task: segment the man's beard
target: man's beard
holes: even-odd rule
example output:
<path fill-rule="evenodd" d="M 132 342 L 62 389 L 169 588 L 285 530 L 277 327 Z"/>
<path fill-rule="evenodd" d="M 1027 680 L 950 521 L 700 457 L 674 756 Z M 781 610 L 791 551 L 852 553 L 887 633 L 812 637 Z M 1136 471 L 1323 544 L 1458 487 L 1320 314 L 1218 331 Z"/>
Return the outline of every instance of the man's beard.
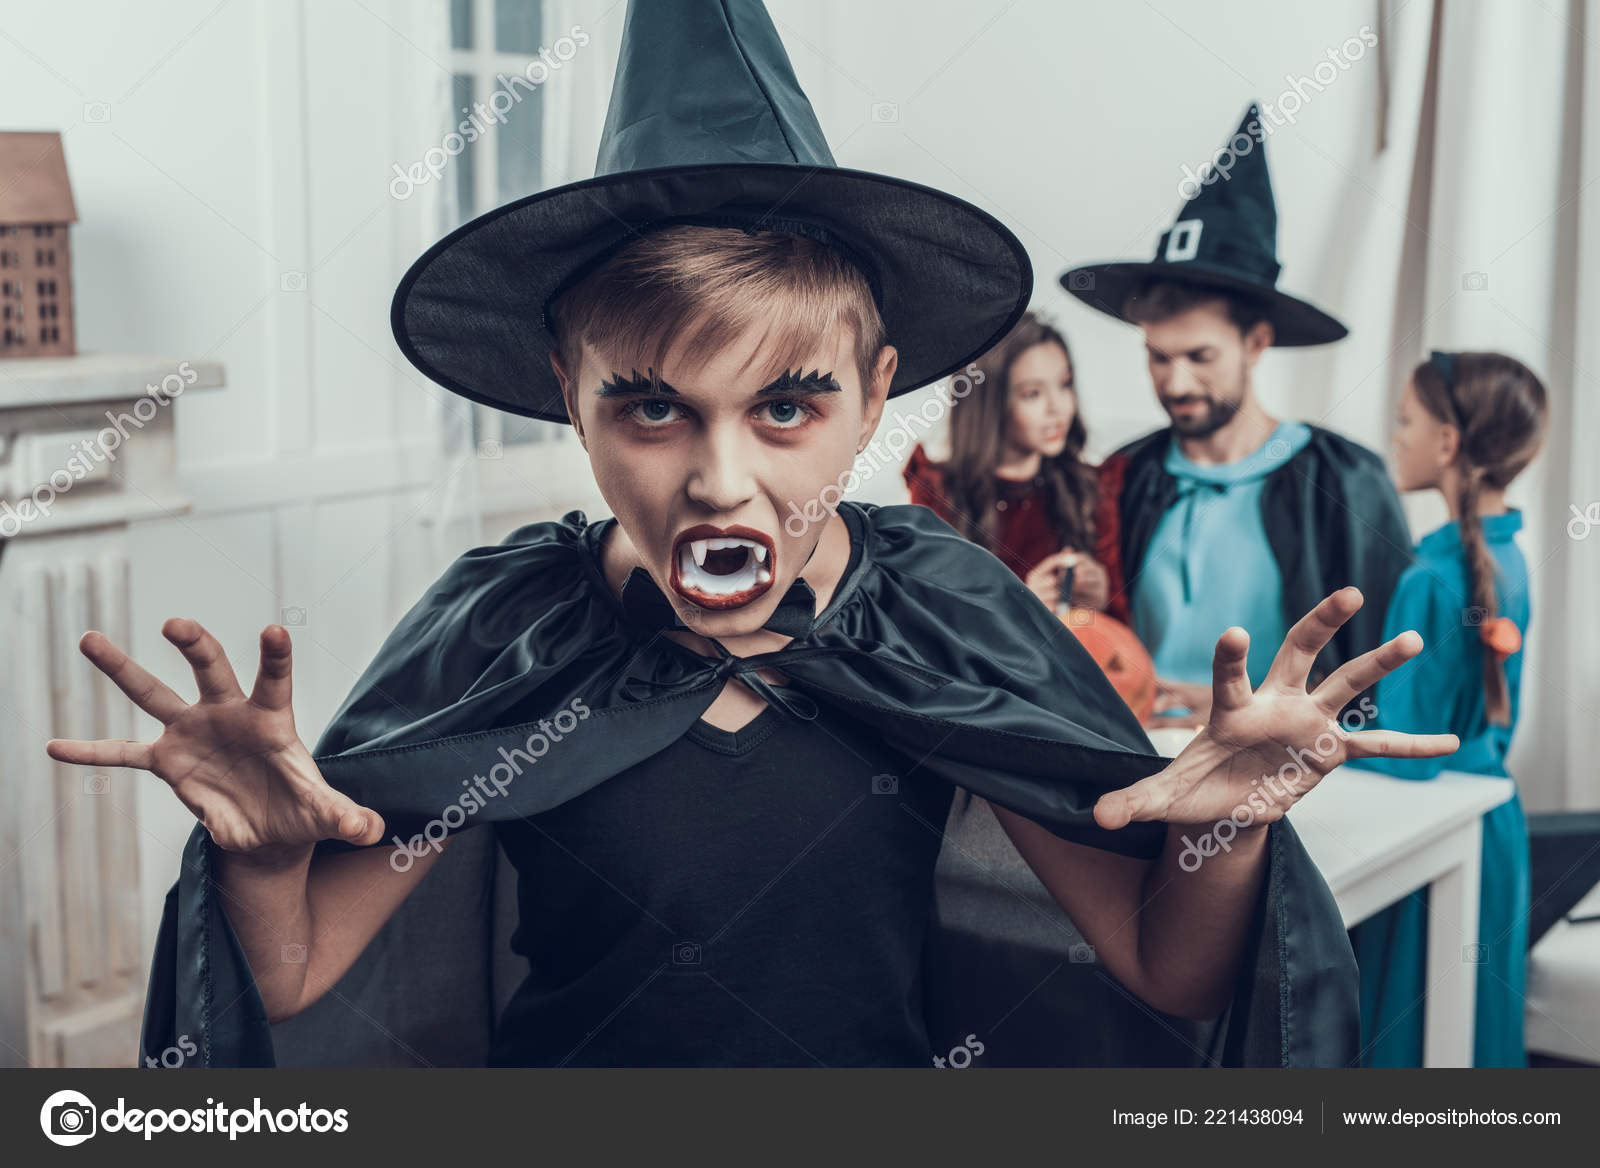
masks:
<path fill-rule="evenodd" d="M 1225 399 L 1204 399 L 1189 395 L 1177 398 L 1163 398 L 1162 404 L 1168 415 L 1174 429 L 1180 436 L 1188 438 L 1201 438 L 1209 436 L 1226 426 L 1239 412 L 1243 403 L 1244 395 L 1241 389 L 1234 397 Z M 1173 410 L 1173 403 L 1204 400 L 1208 407 L 1203 413 L 1192 417 L 1178 417 Z"/>

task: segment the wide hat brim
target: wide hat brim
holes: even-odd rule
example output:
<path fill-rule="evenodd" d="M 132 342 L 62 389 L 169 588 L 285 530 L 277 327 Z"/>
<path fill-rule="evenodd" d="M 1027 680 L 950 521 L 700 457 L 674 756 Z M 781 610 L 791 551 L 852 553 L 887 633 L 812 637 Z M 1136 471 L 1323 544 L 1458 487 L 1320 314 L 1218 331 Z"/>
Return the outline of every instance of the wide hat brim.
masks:
<path fill-rule="evenodd" d="M 426 376 L 455 393 L 508 412 L 555 422 L 570 421 L 549 358 L 555 343 L 545 312 L 550 300 L 631 239 L 653 226 L 679 221 L 726 222 L 754 230 L 810 226 L 866 269 L 899 363 L 889 391 L 893 397 L 951 375 L 1000 341 L 1025 311 L 1032 291 L 1032 267 L 1020 241 L 994 217 L 955 196 L 897 178 L 841 168 L 759 163 L 716 163 L 615 173 L 537 193 L 486 213 L 439 240 L 409 268 L 396 290 L 391 309 L 392 331 L 403 354 Z"/>
<path fill-rule="evenodd" d="M 1279 290 L 1276 286 L 1236 270 L 1198 262 L 1130 261 L 1089 265 L 1072 269 L 1058 278 L 1065 290 L 1095 309 L 1126 321 L 1123 310 L 1128 298 L 1149 280 L 1164 279 L 1246 293 L 1265 302 L 1274 331 L 1274 345 L 1288 347 L 1316 345 L 1342 340 L 1349 331 L 1340 321 L 1309 303 Z"/>

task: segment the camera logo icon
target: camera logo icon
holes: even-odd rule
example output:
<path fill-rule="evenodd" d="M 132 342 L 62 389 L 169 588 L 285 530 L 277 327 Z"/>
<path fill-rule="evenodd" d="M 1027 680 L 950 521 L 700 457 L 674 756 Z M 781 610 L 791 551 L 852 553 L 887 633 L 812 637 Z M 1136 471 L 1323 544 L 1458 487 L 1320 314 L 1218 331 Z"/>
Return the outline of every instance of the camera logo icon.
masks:
<path fill-rule="evenodd" d="M 1068 288 L 1072 291 L 1095 291 L 1095 273 L 1091 271 L 1072 271 L 1068 277 Z"/>
<path fill-rule="evenodd" d="M 1096 950 L 1086 942 L 1077 942 L 1070 947 L 1068 957 L 1071 964 L 1093 964 L 1096 960 Z"/>
<path fill-rule="evenodd" d="M 1488 947 L 1482 944 L 1468 944 L 1462 948 L 1462 958 L 1464 964 L 1484 964 L 1488 959 Z"/>
<path fill-rule="evenodd" d="M 79 1092 L 71 1090 L 61 1090 L 50 1095 L 41 1107 L 40 1122 L 43 1133 L 53 1143 L 63 1146 L 76 1146 L 96 1134 L 96 1107 L 88 1098 Z"/>
<path fill-rule="evenodd" d="M 871 781 L 871 793 L 876 794 L 885 794 L 892 795 L 898 793 L 898 779 L 895 774 L 883 773 L 872 776 Z"/>
<path fill-rule="evenodd" d="M 702 948 L 700 944 L 695 942 L 681 941 L 674 944 L 672 948 L 672 962 L 676 965 L 697 965 L 701 963 Z"/>

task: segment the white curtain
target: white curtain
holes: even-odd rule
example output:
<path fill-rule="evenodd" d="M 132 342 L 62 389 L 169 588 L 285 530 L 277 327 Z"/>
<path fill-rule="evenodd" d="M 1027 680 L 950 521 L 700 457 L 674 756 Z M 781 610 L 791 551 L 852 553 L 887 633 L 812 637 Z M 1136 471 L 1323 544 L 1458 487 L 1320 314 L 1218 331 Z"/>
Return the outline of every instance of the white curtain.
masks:
<path fill-rule="evenodd" d="M 543 38 L 546 43 L 571 34 L 576 25 L 590 38 L 570 65 L 552 74 L 540 91 L 544 151 L 540 160 L 542 190 L 592 177 L 620 44 L 625 4 L 607 0 L 543 0 Z M 446 481 L 433 526 L 436 554 L 442 564 L 466 549 L 487 542 L 484 492 L 473 423 L 475 407 L 466 398 L 444 393 L 440 409 L 440 481 Z M 418 109 L 419 124 L 447 126 L 453 107 L 446 77 L 440 89 L 437 69 L 419 89 L 429 107 Z M 437 202 L 432 209 L 434 225 L 419 252 L 442 234 L 442 226 L 463 221 L 453 182 L 428 185 Z M 418 0 L 428 13 L 425 45 L 438 45 L 438 60 L 448 61 L 448 6 L 445 0 Z"/>
<path fill-rule="evenodd" d="M 446 565 L 463 550 L 483 543 L 472 402 L 441 389 L 435 394 L 438 442 L 434 480 L 441 485 L 433 501 L 429 524 L 432 562 Z M 415 0 L 403 10 L 409 25 L 402 35 L 418 50 L 408 58 L 416 74 L 412 85 L 397 88 L 408 108 L 403 123 L 409 123 L 413 136 L 428 141 L 428 132 L 436 128 L 441 136 L 457 121 L 451 79 L 450 0 Z M 455 177 L 447 171 L 442 181 L 420 184 L 409 201 L 416 204 L 407 227 L 414 235 L 416 257 L 443 235 L 445 227 L 460 220 Z M 468 156 L 460 157 L 452 165 L 469 165 Z"/>
<path fill-rule="evenodd" d="M 544 0 L 544 25 L 550 37 L 568 35 L 574 26 L 580 26 L 590 39 L 573 63 L 582 67 L 565 69 L 545 89 L 544 122 L 545 155 L 543 159 L 544 187 L 549 188 L 594 177 L 594 168 L 620 47 L 626 4 L 605 0 Z"/>
<path fill-rule="evenodd" d="M 1562 227 L 1555 270 L 1559 328 L 1553 333 L 1551 378 L 1560 387 L 1552 441 L 1545 460 L 1542 504 L 1555 519 L 1545 528 L 1555 542 L 1550 560 L 1540 565 L 1538 600 L 1546 615 L 1540 631 L 1539 709 L 1522 742 L 1527 757 L 1551 770 L 1547 789 L 1563 798 L 1562 807 L 1600 806 L 1600 615 L 1600 530 L 1578 521 L 1577 516 L 1600 513 L 1600 460 L 1594 456 L 1600 425 L 1600 340 L 1595 334 L 1600 315 L 1600 93 L 1600 67 L 1584 71 L 1586 37 L 1600 30 L 1600 6 L 1589 0 L 1572 0 L 1569 6 L 1572 29 L 1565 59 L 1568 64 L 1566 140 L 1569 152 L 1563 171 Z"/>
<path fill-rule="evenodd" d="M 1342 309 L 1352 333 L 1346 343 L 1296 357 L 1308 418 L 1323 421 L 1380 450 L 1386 449 L 1397 395 L 1411 368 L 1433 348 L 1500 350 L 1520 358 L 1544 378 L 1553 402 L 1547 447 L 1509 492 L 1527 518 L 1521 541 L 1530 568 L 1534 614 L 1525 657 L 1522 716 L 1509 764 L 1534 809 L 1600 805 L 1600 632 L 1592 606 L 1600 591 L 1600 533 L 1581 541 L 1567 535 L 1572 504 L 1581 512 L 1600 495 L 1600 462 L 1585 453 L 1597 436 L 1594 323 L 1600 282 L 1600 192 L 1587 189 L 1600 174 L 1600 70 L 1584 78 L 1583 32 L 1595 9 L 1590 0 L 1570 0 L 1534 20 L 1516 3 L 1437 2 L 1378 6 L 1385 78 L 1369 86 L 1371 143 L 1345 170 L 1362 197 L 1348 200 L 1349 219 L 1327 237 L 1336 242 L 1314 267 L 1313 291 Z M 1425 533 L 1448 517 L 1436 496 L 1406 500 L 1414 532 Z M 1364 214 L 1368 198 L 1398 213 Z"/>

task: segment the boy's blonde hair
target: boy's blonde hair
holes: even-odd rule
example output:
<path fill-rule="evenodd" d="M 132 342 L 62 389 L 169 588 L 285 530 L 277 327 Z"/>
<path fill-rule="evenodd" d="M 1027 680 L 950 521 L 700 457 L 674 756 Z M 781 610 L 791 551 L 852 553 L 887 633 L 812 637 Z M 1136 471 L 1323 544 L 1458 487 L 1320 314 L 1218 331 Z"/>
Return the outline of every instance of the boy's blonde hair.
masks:
<path fill-rule="evenodd" d="M 613 352 L 640 352 L 652 378 L 658 377 L 667 352 L 683 341 L 693 366 L 701 363 L 754 325 L 767 323 L 765 344 L 771 376 L 796 367 L 839 326 L 851 327 L 855 341 L 855 357 L 865 400 L 880 351 L 886 343 L 884 324 L 864 274 L 837 250 L 811 238 L 784 231 L 746 232 L 738 228 L 679 224 L 650 231 L 624 247 L 554 301 L 551 307 L 558 354 L 565 369 L 576 376 L 583 342 Z"/>

